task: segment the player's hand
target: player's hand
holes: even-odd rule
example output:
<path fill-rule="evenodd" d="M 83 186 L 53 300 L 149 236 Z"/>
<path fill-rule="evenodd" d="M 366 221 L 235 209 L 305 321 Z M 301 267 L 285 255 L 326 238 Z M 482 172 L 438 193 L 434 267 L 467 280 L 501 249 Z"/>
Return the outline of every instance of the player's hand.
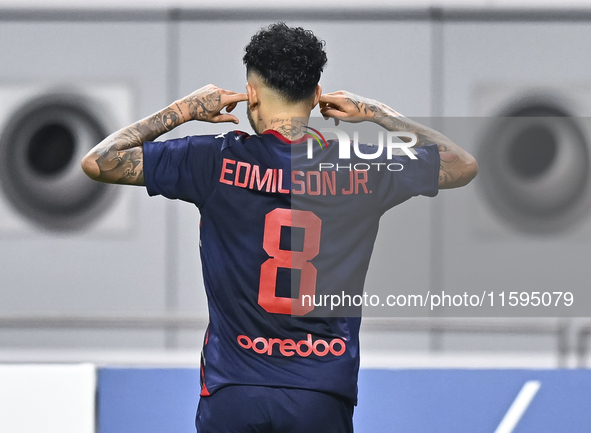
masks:
<path fill-rule="evenodd" d="M 359 122 L 368 120 L 372 120 L 376 117 L 380 117 L 385 115 L 385 110 L 390 108 L 377 101 L 356 95 L 347 91 L 339 91 L 321 95 L 319 102 L 320 111 L 325 119 L 334 118 L 336 126 L 340 120 L 350 122 Z"/>
<path fill-rule="evenodd" d="M 182 111 L 189 114 L 191 120 L 197 120 L 215 123 L 222 122 L 228 122 L 239 123 L 238 118 L 230 113 L 240 101 L 245 101 L 249 98 L 246 93 L 237 93 L 219 88 L 215 85 L 209 84 L 197 90 L 179 101 L 179 105 L 182 107 Z M 225 108 L 226 113 L 220 113 Z"/>

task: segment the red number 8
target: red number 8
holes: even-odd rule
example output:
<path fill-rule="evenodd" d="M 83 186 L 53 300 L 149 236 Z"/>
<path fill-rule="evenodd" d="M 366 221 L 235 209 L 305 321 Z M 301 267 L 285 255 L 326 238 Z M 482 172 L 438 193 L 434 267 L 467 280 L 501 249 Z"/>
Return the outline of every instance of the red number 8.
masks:
<path fill-rule="evenodd" d="M 258 303 L 269 313 L 303 315 L 313 310 L 314 306 L 312 301 L 304 307 L 303 302 L 303 296 L 308 295 L 313 299 L 316 289 L 317 270 L 310 261 L 319 254 L 321 228 L 322 222 L 313 212 L 278 208 L 268 213 L 265 218 L 265 226 L 263 244 L 264 249 L 270 257 L 262 264 L 261 270 Z M 299 295 L 297 299 L 276 296 L 277 268 L 300 269 L 301 273 Z M 280 250 L 281 226 L 292 227 L 300 227 L 305 229 L 303 251 Z"/>

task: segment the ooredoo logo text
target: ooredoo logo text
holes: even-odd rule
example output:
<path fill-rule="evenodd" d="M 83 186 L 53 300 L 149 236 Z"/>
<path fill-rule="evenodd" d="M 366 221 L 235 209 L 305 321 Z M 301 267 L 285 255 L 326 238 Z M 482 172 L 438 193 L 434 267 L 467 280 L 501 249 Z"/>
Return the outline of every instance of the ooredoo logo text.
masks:
<path fill-rule="evenodd" d="M 327 356 L 329 353 L 335 356 L 340 356 L 344 354 L 346 350 L 346 345 L 344 340 L 340 338 L 333 338 L 330 342 L 322 339 L 313 340 L 311 334 L 307 334 L 307 339 L 296 342 L 291 339 L 266 338 L 260 337 L 252 339 L 245 335 L 240 335 L 236 338 L 238 343 L 243 349 L 252 350 L 259 354 L 263 354 L 272 355 L 275 348 L 278 349 L 281 355 L 289 357 L 296 355 L 303 357 L 307 357 L 313 354 L 320 357 Z"/>

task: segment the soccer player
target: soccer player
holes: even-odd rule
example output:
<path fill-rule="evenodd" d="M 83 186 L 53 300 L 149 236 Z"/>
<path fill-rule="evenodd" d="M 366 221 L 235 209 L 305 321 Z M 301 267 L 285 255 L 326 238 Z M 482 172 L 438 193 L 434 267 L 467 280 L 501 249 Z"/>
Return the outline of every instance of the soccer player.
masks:
<path fill-rule="evenodd" d="M 359 310 L 348 305 L 335 312 L 318 301 L 340 293 L 344 304 L 362 289 L 381 214 L 388 209 L 416 195 L 436 196 L 438 189 L 464 186 L 476 175 L 477 165 L 474 158 L 440 133 L 409 120 L 382 103 L 342 91 L 322 95 L 319 80 L 326 61 L 324 45 L 312 32 L 278 23 L 256 33 L 247 46 L 244 59 L 247 75 L 246 93 L 234 93 L 209 84 L 155 114 L 113 133 L 88 153 L 81 165 L 92 180 L 146 186 L 148 194 L 193 202 L 201 212 L 200 249 L 210 317 L 201 359 L 201 395 L 196 422 L 198 432 L 351 432 L 353 408 L 357 400 L 357 378 L 359 366 L 358 335 L 361 318 Z M 413 132 L 418 140 L 410 152 L 376 157 L 367 170 L 356 170 L 346 165 L 369 162 L 354 153 L 344 162 L 338 149 L 350 143 L 334 142 L 312 149 L 307 121 L 317 104 L 323 116 L 337 121 L 374 122 L 389 131 Z M 247 102 L 247 114 L 255 135 L 239 131 L 154 142 L 157 137 L 190 120 L 239 123 L 231 111 L 242 101 Z M 375 153 L 376 146 L 357 145 L 362 152 Z M 385 168 L 394 164 L 395 171 Z"/>

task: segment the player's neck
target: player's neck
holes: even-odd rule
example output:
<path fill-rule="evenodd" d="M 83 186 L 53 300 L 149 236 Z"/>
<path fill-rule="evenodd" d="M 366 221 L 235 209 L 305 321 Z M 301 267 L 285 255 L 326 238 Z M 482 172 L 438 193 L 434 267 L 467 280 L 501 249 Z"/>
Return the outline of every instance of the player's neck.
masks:
<path fill-rule="evenodd" d="M 309 115 L 305 117 L 295 116 L 292 117 L 284 115 L 280 115 L 271 118 L 266 121 L 262 120 L 261 125 L 263 126 L 262 131 L 271 130 L 275 130 L 289 140 L 294 141 L 298 140 L 305 135 L 305 126 L 307 126 Z"/>
<path fill-rule="evenodd" d="M 262 78 L 255 72 L 250 72 L 248 76 L 247 91 L 249 98 L 249 107 L 247 112 L 253 129 L 258 133 L 262 133 L 268 130 L 272 130 L 276 131 L 292 142 L 301 139 L 305 134 L 305 130 L 304 126 L 307 126 L 311 112 L 314 108 L 317 102 L 317 98 L 308 98 L 304 100 L 293 102 L 288 101 L 282 94 L 275 89 L 268 86 Z M 318 97 L 321 90 L 318 85 L 316 93 Z"/>

